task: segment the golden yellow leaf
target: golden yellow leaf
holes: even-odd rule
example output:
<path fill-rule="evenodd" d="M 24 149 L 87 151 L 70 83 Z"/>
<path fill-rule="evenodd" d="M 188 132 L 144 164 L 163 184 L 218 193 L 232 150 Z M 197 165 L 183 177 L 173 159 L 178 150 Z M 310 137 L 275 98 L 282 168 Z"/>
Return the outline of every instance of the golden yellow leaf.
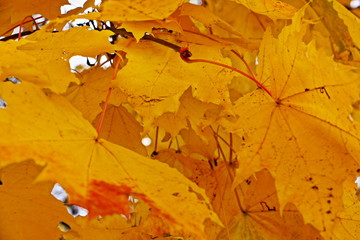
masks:
<path fill-rule="evenodd" d="M 77 217 L 74 224 L 72 226 L 71 230 L 64 234 L 64 240 L 75 240 L 79 239 L 96 240 L 103 238 L 109 240 L 118 240 L 127 230 L 131 229 L 131 226 L 123 216 L 119 215 L 111 215 L 113 216 L 100 217 L 93 219 L 88 219 L 88 217 Z"/>
<path fill-rule="evenodd" d="M 109 105 L 106 112 L 102 126 L 100 137 L 124 147 L 140 154 L 147 156 L 146 148 L 142 145 L 141 140 L 141 134 L 143 129 L 139 122 L 135 118 L 133 114 L 129 113 L 125 107 L 121 105 L 119 106 Z M 98 126 L 100 115 L 100 113 L 93 123 L 94 127 Z"/>
<path fill-rule="evenodd" d="M 288 19 L 292 18 L 297 9 L 296 9 L 291 5 L 283 1 L 271 0 L 258 1 L 254 0 L 231 0 L 245 6 L 249 9 L 257 13 L 268 16 L 272 19 Z"/>
<path fill-rule="evenodd" d="M 169 19 L 165 21 L 154 20 L 142 21 L 129 21 L 123 22 L 121 26 L 127 30 L 127 31 L 132 33 L 137 41 L 139 41 L 145 34 L 146 33 L 151 33 L 153 28 L 162 28 L 167 29 L 171 31 L 182 32 L 182 30 L 179 24 L 174 20 Z"/>
<path fill-rule="evenodd" d="M 53 86 L 48 87 L 56 93 L 61 93 L 65 91 L 70 82 L 78 82 L 73 73 L 71 73 L 70 68 L 69 61 L 72 56 L 78 55 L 90 57 L 94 57 L 102 53 L 109 52 L 113 52 L 113 47 L 108 40 L 109 36 L 113 33 L 109 31 L 91 31 L 87 30 L 87 27 L 77 27 L 56 34 L 43 31 L 37 31 L 26 38 L 35 42 L 29 42 L 17 48 L 22 50 L 30 55 L 35 57 L 36 66 L 43 69 L 48 74 L 44 75 L 49 78 Z M 69 41 L 63 41 L 64 38 L 72 39 Z"/>
<path fill-rule="evenodd" d="M 63 82 L 53 82 L 49 77 L 50 73 L 45 69 L 42 68 L 37 65 L 35 57 L 24 52 L 19 50 L 18 48 L 26 43 L 26 41 L 17 42 L 10 40 L 6 42 L 0 42 L 0 48 L 2 53 L 2 57 L 0 61 L 0 77 L 3 79 L 10 77 L 15 76 L 22 81 L 28 81 L 36 84 L 42 87 L 49 87 L 53 86 L 57 88 L 65 89 L 66 87 Z M 70 75 L 70 69 L 68 66 L 66 70 Z M 75 82 L 77 78 L 73 77 L 70 80 L 70 82 L 73 78 Z"/>
<path fill-rule="evenodd" d="M 79 55 L 91 57 L 94 57 L 102 53 L 109 52 L 113 52 L 113 46 L 108 40 L 113 33 L 108 30 L 99 31 L 93 30 L 88 30 L 88 27 L 76 27 L 65 31 L 54 33 L 43 30 L 36 31 L 25 39 L 33 41 L 23 45 L 18 49 L 29 51 L 39 51 L 38 55 L 44 54 L 46 56 L 54 56 L 62 59 L 66 61 L 75 55 Z M 69 39 L 68 41 L 64 41 L 64 39 Z"/>
<path fill-rule="evenodd" d="M 112 32 L 101 31 L 89 31 L 85 28 L 74 28 L 64 32 L 53 33 L 42 31 L 38 31 L 18 42 L 12 41 L 0 43 L 3 50 L 3 55 L 1 67 L 1 77 L 6 78 L 14 75 L 22 81 L 30 81 L 44 88 L 48 88 L 57 93 L 61 93 L 66 90 L 70 82 L 78 82 L 78 80 L 72 72 L 68 60 L 75 55 L 80 55 L 93 57 L 104 52 L 112 52 L 113 48 L 108 39 Z M 70 37 L 71 41 L 65 41 L 62 39 Z"/>
<path fill-rule="evenodd" d="M 132 215 L 133 216 L 132 223 L 133 228 L 126 233 L 129 235 L 128 238 L 135 239 L 136 236 L 139 239 L 158 239 L 165 240 L 170 239 L 177 240 L 190 239 L 188 240 L 196 239 L 196 236 L 190 235 L 183 232 L 182 229 L 175 229 L 165 221 L 157 216 L 157 215 L 148 204 L 138 201 L 133 204 L 134 208 Z"/>
<path fill-rule="evenodd" d="M 68 88 L 64 95 L 76 108 L 82 112 L 84 118 L 91 122 L 95 119 L 98 114 L 102 111 L 100 104 L 105 101 L 108 90 L 109 90 L 111 78 L 113 73 L 113 69 L 109 68 L 105 70 L 99 67 L 98 67 L 83 71 L 77 75 L 81 84 L 73 84 Z M 115 105 L 118 105 L 126 101 L 126 96 L 117 89 L 113 89 L 110 97 L 109 102 Z"/>
<path fill-rule="evenodd" d="M 220 114 L 222 109 L 221 106 L 211 103 L 203 102 L 197 99 L 192 96 L 192 90 L 190 86 L 183 94 L 179 99 L 180 103 L 179 109 L 174 113 L 167 112 L 162 115 L 155 120 L 155 125 L 161 127 L 173 137 L 179 134 L 180 130 L 184 128 L 188 128 L 189 123 L 194 129 L 197 134 L 201 135 L 204 128 L 209 125 L 216 121 Z"/>
<path fill-rule="evenodd" d="M 274 39 L 269 31 L 265 35 L 260 53 L 259 66 L 260 78 L 263 83 L 271 89 L 272 97 L 265 95 L 264 91 L 257 90 L 238 100 L 235 105 L 236 113 L 239 117 L 233 127 L 239 135 L 244 137 L 245 144 L 236 148 L 240 165 L 235 183 L 238 184 L 247 178 L 249 174 L 266 167 L 274 175 L 281 208 L 288 202 L 293 202 L 303 215 L 306 222 L 311 222 L 317 229 L 324 231 L 330 228 L 337 213 L 342 210 L 342 189 L 341 185 L 348 174 L 353 175 L 358 163 L 360 138 L 358 134 L 358 126 L 348 118 L 353 100 L 357 98 L 356 77 L 349 68 L 335 62 L 322 51 L 317 51 L 313 44 L 305 45 L 301 40 L 300 19 L 297 15 L 293 24 L 283 30 L 278 39 Z"/>
<path fill-rule="evenodd" d="M 53 0 L 55 1 L 39 0 L 31 1 L 31 2 L 24 0 L 3 1 L 0 2 L 0 31 L 1 33 L 12 27 L 16 24 L 19 24 L 25 17 L 30 16 L 36 14 L 40 14 L 49 19 L 55 18 L 60 15 L 60 6 L 68 4 L 68 1 L 64 0 Z"/>
<path fill-rule="evenodd" d="M 59 239 L 63 234 L 57 227 L 59 223 L 63 222 L 72 227 L 73 221 L 73 217 L 68 213 L 64 204 L 53 197 L 50 193 L 55 183 L 47 182 L 38 182 L 34 183 L 36 179 L 43 169 L 43 167 L 36 165 L 31 159 L 23 162 L 8 165 L 0 170 L 0 216 L 1 214 L 0 223 L 1 228 L 0 235 L 0 239 L 12 240 L 25 239 Z"/>
<path fill-rule="evenodd" d="M 231 189 L 232 182 L 225 167 L 224 162 L 217 162 L 213 160 L 200 159 L 184 156 L 181 151 L 176 151 L 165 149 L 167 150 L 160 150 L 155 157 L 159 161 L 167 163 L 171 167 L 175 168 L 206 191 L 206 193 L 212 205 L 215 212 L 217 212 L 219 217 L 226 227 L 231 217 L 239 213 L 239 207 L 236 203 L 236 199 L 234 193 Z M 208 240 L 215 239 L 222 228 L 218 225 L 206 221 L 205 225 L 206 229 L 205 229 Z"/>
<path fill-rule="evenodd" d="M 178 0 L 170 2 L 105 0 L 98 6 L 90 0 L 84 6 L 61 16 L 55 15 L 55 3 L 48 3 L 48 20 L 35 29 L 29 17 L 24 21 L 22 39 L 12 30 L 24 17 L 17 13 L 37 10 L 22 0 L 0 4 L 0 27 L 7 31 L 1 39 L 0 82 L 0 167 L 32 159 L 43 167 L 30 188 L 49 180 L 60 183 L 69 194 L 69 204 L 81 205 L 89 210 L 87 218 L 77 218 L 77 224 L 65 221 L 59 225 L 72 228 L 66 233 L 55 235 L 55 239 L 130 239 L 139 240 L 162 239 L 203 240 L 292 239 L 357 239 L 359 190 L 355 192 L 352 183 L 360 171 L 360 126 L 356 119 L 360 96 L 359 81 L 359 22 L 357 17 L 335 1 L 271 0 L 206 0 L 199 6 Z M 80 65 L 71 71 L 68 60 L 75 55 L 97 58 L 87 71 Z M 1 220 L 0 229 L 6 228 L 6 239 L 13 227 Z M 152 140 L 146 148 L 140 143 L 145 136 Z M 48 221 L 41 227 L 51 229 L 57 226 Z M 31 230 L 30 240 L 47 237 L 32 236 L 35 231 Z M 18 206 L 12 202 L 6 202 L 11 210 Z M 12 16 L 19 19 L 9 25 Z M 30 201 L 20 207 L 30 207 Z M 25 219 L 23 215 L 11 216 Z M 9 191 L 20 192 L 13 187 Z M 23 236 L 13 235 L 17 240 Z"/>
<path fill-rule="evenodd" d="M 247 67 L 244 61 L 246 62 L 251 69 L 255 69 L 256 65 L 256 62 L 258 51 L 251 51 L 251 52 L 241 49 L 238 53 L 245 52 L 241 55 L 242 59 L 232 53 L 224 52 L 224 56 L 229 57 L 232 62 L 232 66 L 252 76 L 253 74 Z M 242 75 L 234 77 L 229 85 L 229 91 L 230 97 L 232 102 L 234 102 L 240 97 L 256 89 L 257 85 L 253 81 L 249 81 L 249 79 Z"/>
<path fill-rule="evenodd" d="M 154 158 L 169 165 L 171 167 L 176 169 L 180 172 L 185 176 L 189 178 L 193 175 L 192 170 L 196 164 L 196 163 L 195 159 L 192 159 L 183 155 L 178 151 L 178 152 L 172 150 L 166 149 L 162 150 L 161 149 L 155 157 L 154 155 Z"/>
<path fill-rule="evenodd" d="M 155 118 L 161 115 L 165 112 L 175 112 L 178 108 L 179 104 L 178 99 L 189 86 L 193 86 L 193 95 L 201 100 L 208 102 L 221 103 L 228 102 L 229 98 L 227 86 L 233 76 L 229 70 L 207 63 L 200 63 L 188 64 L 181 59 L 178 53 L 171 49 L 161 45 L 145 40 L 138 42 L 124 39 L 119 42 L 118 47 L 126 51 L 129 60 L 126 66 L 120 70 L 114 82 L 114 86 L 119 87 L 122 91 L 128 95 L 130 103 L 143 119 L 145 129 L 147 129 Z M 197 58 L 204 58 L 210 60 L 225 63 L 229 62 L 221 56 L 221 51 L 222 45 L 213 41 L 213 46 L 199 45 L 190 43 L 189 47 Z M 170 34 L 164 33 L 159 36 L 169 37 L 172 41 L 175 37 Z"/>
<path fill-rule="evenodd" d="M 262 170 L 238 186 L 241 197 L 242 212 L 234 217 L 230 222 L 227 229 L 224 229 L 218 236 L 217 240 L 226 239 L 240 240 L 245 239 L 273 239 L 282 240 L 292 239 L 292 237 L 296 235 L 296 239 L 301 239 L 305 240 L 310 239 L 322 239 L 318 231 L 310 225 L 305 224 L 300 214 L 294 206 L 288 205 L 286 206 L 280 215 L 279 206 L 274 183 L 274 180 L 266 170 Z"/>
<path fill-rule="evenodd" d="M 201 32 L 207 34 L 211 34 L 212 37 L 218 36 L 223 38 L 226 37 L 236 37 L 238 42 L 245 46 L 251 45 L 251 42 L 247 39 L 243 37 L 243 33 L 238 31 L 231 25 L 222 19 L 218 17 L 206 8 L 196 5 L 188 3 L 185 3 L 172 15 L 177 18 L 179 23 L 181 24 L 185 32 Z"/>
<path fill-rule="evenodd" d="M 183 230 L 196 236 L 202 237 L 204 228 L 202 224 L 208 218 L 215 222 L 220 222 L 213 212 L 203 190 L 187 179 L 177 171 L 162 163 L 151 160 L 122 147 L 97 138 L 95 130 L 64 98 L 56 95 L 46 96 L 37 88 L 31 84 L 25 82 L 17 85 L 8 82 L 0 84 L 0 95 L 8 104 L 7 108 L 1 110 L 0 124 L 12 126 L 1 131 L 0 150 L 0 157 L 6 161 L 1 164 L 7 164 L 27 157 L 32 158 L 40 163 L 47 163 L 40 179 L 56 180 L 68 191 L 71 203 L 76 203 L 88 209 L 91 216 L 119 213 L 129 214 L 129 208 L 127 204 L 127 195 L 132 194 L 148 203 L 158 214 Z M 24 114 L 30 117 L 25 119 L 20 117 Z M 59 174 L 59 171 L 66 171 L 66 175 Z"/>
<path fill-rule="evenodd" d="M 180 106 L 177 115 L 183 118 L 188 120 L 198 134 L 202 135 L 198 133 L 203 130 L 205 127 L 210 125 L 217 120 L 220 116 L 222 108 L 221 106 L 216 104 L 212 103 L 203 102 L 194 97 L 190 88 L 184 92 L 184 93 L 180 98 Z"/>
<path fill-rule="evenodd" d="M 316 13 L 321 20 L 324 25 L 329 32 L 333 43 L 333 51 L 336 58 L 348 61 L 352 59 L 352 51 L 355 51 L 359 56 L 359 49 L 352 49 L 354 44 L 352 38 L 351 34 L 349 32 L 348 27 L 344 22 L 342 18 L 346 18 L 348 22 L 351 18 L 352 13 L 346 10 L 345 10 L 333 1 L 328 1 L 317 0 L 309 2 L 309 4 Z M 355 25 L 359 25 L 359 24 L 355 22 L 354 21 Z M 346 15 L 342 17 L 339 15 Z M 334 6 L 337 6 L 335 10 Z M 352 31 L 354 34 L 354 29 Z"/>
<path fill-rule="evenodd" d="M 248 49 L 257 50 L 259 47 L 262 37 L 267 26 L 271 25 L 273 22 L 270 18 L 264 15 L 259 14 L 250 10 L 244 6 L 233 1 L 225 0 L 209 0 L 208 3 L 208 8 L 216 15 L 220 18 L 224 20 L 228 23 L 245 37 L 251 44 L 242 47 L 247 47 Z M 224 33 L 223 37 L 231 37 L 233 36 Z M 237 42 L 236 38 L 232 39 Z"/>
<path fill-rule="evenodd" d="M 348 33 L 351 37 L 352 43 L 354 44 L 349 43 L 348 47 L 351 52 L 350 60 L 353 62 L 359 62 L 360 58 L 360 52 L 359 48 L 360 44 L 360 32 L 359 28 L 360 24 L 360 20 L 359 18 L 344 7 L 340 5 L 337 1 L 333 1 L 333 6 L 334 10 L 338 13 L 338 17 L 341 18 L 348 29 Z"/>
<path fill-rule="evenodd" d="M 184 0 L 178 0 L 156 1 L 152 0 L 140 1 L 136 2 L 129 0 L 108 0 L 103 2 L 101 6 L 102 8 L 101 16 L 103 20 L 118 21 L 138 21 L 149 20 L 162 19 L 166 18 L 177 9 Z"/>
<path fill-rule="evenodd" d="M 203 130 L 203 135 L 210 137 L 208 138 L 201 138 L 203 137 L 197 135 L 195 131 L 192 129 L 184 129 L 180 131 L 180 134 L 184 140 L 185 144 L 182 148 L 182 150 L 185 154 L 189 155 L 194 154 L 200 154 L 208 160 L 211 160 L 215 158 L 215 151 L 217 148 L 217 144 L 214 137 L 213 138 L 213 133 L 211 129 L 208 127 L 204 129 Z"/>
<path fill-rule="evenodd" d="M 183 118 L 176 113 L 168 112 L 166 112 L 164 113 L 154 121 L 154 125 L 163 129 L 167 132 L 173 137 L 177 136 L 179 134 L 180 130 L 184 128 L 187 124 L 186 119 Z"/>
<path fill-rule="evenodd" d="M 171 229 L 171 226 L 166 225 L 166 221 L 153 213 L 151 207 L 147 204 L 137 200 L 132 205 L 131 219 L 127 220 L 124 216 L 116 215 L 103 217 L 99 217 L 95 219 L 81 218 L 80 217 L 76 218 L 76 224 L 72 224 L 71 230 L 64 234 L 64 240 L 87 239 L 91 240 L 100 238 L 117 240 L 120 239 L 145 240 L 158 239 L 178 239 L 182 239 L 176 232 L 176 230 Z"/>
<path fill-rule="evenodd" d="M 360 223 L 360 210 L 359 191 L 356 187 L 352 186 L 352 188 L 346 187 L 343 195 L 344 207 L 344 211 L 338 214 L 335 220 L 334 228 L 332 230 L 334 239 L 345 239 L 354 240 L 359 239 L 360 235 L 359 229 Z"/>

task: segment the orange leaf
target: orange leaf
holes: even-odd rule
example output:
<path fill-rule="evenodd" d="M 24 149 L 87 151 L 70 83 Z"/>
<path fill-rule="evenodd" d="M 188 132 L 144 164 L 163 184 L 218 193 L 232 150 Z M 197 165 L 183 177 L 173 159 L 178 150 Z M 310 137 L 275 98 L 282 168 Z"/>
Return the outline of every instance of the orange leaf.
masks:
<path fill-rule="evenodd" d="M 0 216 L 1 214 L 0 223 L 1 228 L 0 235 L 0 239 L 6 239 L 10 240 L 14 239 L 60 239 L 63 233 L 57 227 L 59 223 L 63 222 L 72 227 L 73 221 L 73 217 L 67 211 L 63 203 L 54 198 L 50 193 L 55 183 L 47 182 L 34 182 L 43 169 L 43 167 L 38 166 L 31 160 L 9 165 L 0 170 Z"/>
<path fill-rule="evenodd" d="M 12 127 L 1 132 L 0 147 L 0 157 L 8 163 L 18 161 L 24 157 L 33 158 L 40 163 L 48 163 L 41 175 L 41 179 L 50 179 L 58 181 L 69 193 L 71 203 L 87 203 L 84 208 L 92 208 L 88 205 L 93 201 L 98 202 L 100 208 L 93 208 L 93 215 L 111 212 L 103 209 L 107 207 L 113 209 L 113 198 L 118 198 L 120 192 L 126 187 L 131 189 L 131 193 L 136 197 L 144 200 L 164 218 L 196 236 L 203 236 L 204 227 L 200 225 L 207 219 L 220 223 L 218 219 L 211 209 L 210 204 L 203 191 L 177 171 L 169 167 L 165 164 L 150 160 L 125 148 L 97 138 L 95 129 L 62 97 L 56 95 L 46 96 L 39 89 L 28 83 L 19 84 L 5 83 L 0 85 L 1 96 L 7 101 L 8 105 L 7 109 L 1 109 L 0 124 L 7 124 L 11 123 Z M 95 182 L 101 182 L 105 188 L 96 187 L 96 191 L 91 190 Z M 119 191 L 109 191 L 108 186 L 119 187 Z M 18 115 L 25 114 L 32 117 L 23 119 Z M 93 199 L 94 194 L 105 199 Z M 59 175 L 59 171 L 68 173 Z M 175 192 L 180 193 L 174 196 Z"/>

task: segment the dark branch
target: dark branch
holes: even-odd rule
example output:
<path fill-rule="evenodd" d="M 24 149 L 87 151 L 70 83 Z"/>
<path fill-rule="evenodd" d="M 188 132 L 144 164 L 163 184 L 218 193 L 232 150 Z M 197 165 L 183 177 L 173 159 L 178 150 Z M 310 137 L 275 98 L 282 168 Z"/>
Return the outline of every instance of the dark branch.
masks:
<path fill-rule="evenodd" d="M 5 37 L 1 39 L 0 40 L 1 41 L 6 41 L 12 39 L 17 39 L 18 37 L 18 33 Z M 33 30 L 35 31 L 26 31 L 21 33 L 21 36 L 24 36 L 29 35 L 35 32 L 36 31 L 38 30 Z"/>
<path fill-rule="evenodd" d="M 180 52 L 181 47 L 172 43 L 166 41 L 162 39 L 156 38 L 151 35 L 145 35 L 140 39 L 143 40 L 147 40 L 152 41 L 172 49 L 177 52 Z M 124 29 L 117 29 L 114 27 L 112 27 L 108 29 L 116 34 L 121 36 L 125 38 L 130 38 L 128 37 L 134 38 L 133 34 L 130 32 L 128 32 Z M 1 41 L 6 41 L 12 39 L 16 39 L 18 38 L 18 34 L 15 34 L 8 36 L 1 39 L 0 40 Z M 26 36 L 31 34 L 35 32 L 36 30 L 32 31 L 26 31 L 21 33 L 21 36 Z M 100 31 L 103 29 L 94 29 Z"/>

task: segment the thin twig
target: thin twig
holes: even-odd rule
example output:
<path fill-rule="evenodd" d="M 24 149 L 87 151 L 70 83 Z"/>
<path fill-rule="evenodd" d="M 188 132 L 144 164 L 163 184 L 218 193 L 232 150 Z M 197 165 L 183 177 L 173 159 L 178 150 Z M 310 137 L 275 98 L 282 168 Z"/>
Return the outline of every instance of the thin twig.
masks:
<path fill-rule="evenodd" d="M 110 87 L 108 90 L 106 98 L 101 115 L 99 121 L 96 131 L 97 131 L 98 137 L 99 138 L 100 133 L 107 108 L 108 104 L 111 94 L 113 88 Z M 118 69 L 121 59 L 117 54 L 116 56 L 115 63 L 115 67 L 113 72 L 112 79 L 113 80 L 115 79 L 118 71 Z"/>
<path fill-rule="evenodd" d="M 228 65 L 221 63 L 205 59 L 191 59 L 189 58 L 193 55 L 192 54 L 187 48 L 182 48 L 180 51 L 180 55 L 181 59 L 188 63 L 191 63 L 202 62 L 217 65 L 222 67 L 230 69 L 239 73 L 248 78 L 254 82 L 262 89 L 271 97 L 272 97 L 272 95 L 270 91 L 262 84 L 256 79 L 253 77 L 238 69 Z"/>
<path fill-rule="evenodd" d="M 232 49 L 231 52 L 232 52 L 240 58 L 247 68 L 251 74 L 254 79 L 256 79 L 256 75 L 255 74 L 248 63 L 246 61 L 242 55 L 238 52 L 236 50 Z"/>

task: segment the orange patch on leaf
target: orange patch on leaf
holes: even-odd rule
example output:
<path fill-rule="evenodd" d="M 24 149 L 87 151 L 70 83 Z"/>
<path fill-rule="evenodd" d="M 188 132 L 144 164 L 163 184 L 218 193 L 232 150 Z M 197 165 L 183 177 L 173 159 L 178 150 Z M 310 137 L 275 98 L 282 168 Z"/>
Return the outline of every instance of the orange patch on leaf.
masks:
<path fill-rule="evenodd" d="M 89 197 L 87 200 L 86 208 L 89 210 L 89 217 L 93 218 L 99 215 L 104 216 L 115 214 L 115 213 L 124 215 L 128 218 L 130 218 L 130 213 L 129 196 L 131 192 L 131 188 L 127 186 L 122 185 L 120 186 L 112 184 L 107 183 L 103 181 L 91 181 L 89 188 Z"/>

